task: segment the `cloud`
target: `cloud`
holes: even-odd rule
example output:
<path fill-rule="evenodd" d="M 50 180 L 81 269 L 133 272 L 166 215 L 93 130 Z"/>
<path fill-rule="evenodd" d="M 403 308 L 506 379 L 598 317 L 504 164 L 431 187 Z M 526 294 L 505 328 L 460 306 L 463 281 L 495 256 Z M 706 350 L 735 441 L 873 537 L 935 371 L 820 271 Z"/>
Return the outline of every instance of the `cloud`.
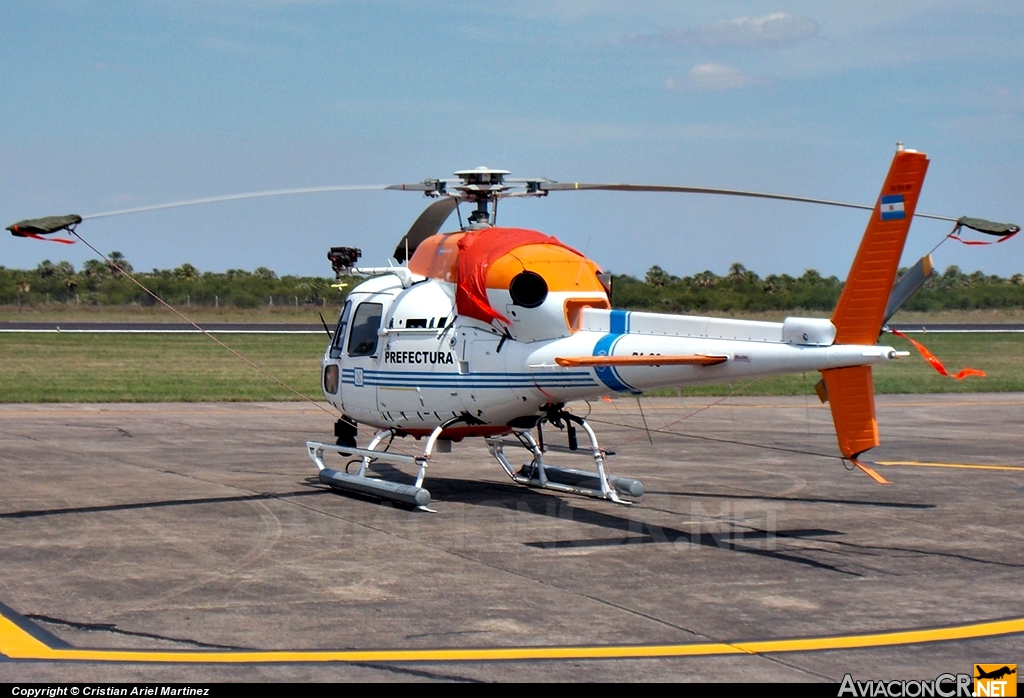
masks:
<path fill-rule="evenodd" d="M 711 63 L 695 65 L 687 74 L 680 84 L 670 78 L 666 83 L 666 88 L 672 90 L 681 87 L 686 89 L 702 91 L 724 91 L 765 84 L 765 79 L 744 73 L 737 67 Z"/>
<path fill-rule="evenodd" d="M 720 21 L 692 29 L 677 29 L 654 33 L 637 33 L 625 38 L 626 43 L 658 45 L 757 48 L 777 48 L 795 43 L 817 35 L 821 27 L 812 18 L 779 12 L 757 18 L 743 17 Z"/>

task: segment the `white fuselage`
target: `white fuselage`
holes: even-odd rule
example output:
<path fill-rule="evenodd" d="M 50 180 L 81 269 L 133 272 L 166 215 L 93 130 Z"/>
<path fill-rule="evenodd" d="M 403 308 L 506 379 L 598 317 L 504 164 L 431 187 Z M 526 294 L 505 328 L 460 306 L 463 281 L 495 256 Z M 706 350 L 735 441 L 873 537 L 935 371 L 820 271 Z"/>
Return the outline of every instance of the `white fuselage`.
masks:
<path fill-rule="evenodd" d="M 463 414 L 496 430 L 541 414 L 545 406 L 618 393 L 637 393 L 657 388 L 728 382 L 764 376 L 881 363 L 897 356 L 891 347 L 869 345 L 834 345 L 835 329 L 827 319 L 788 318 L 783 324 L 588 308 L 583 310 L 578 329 L 553 328 L 551 338 L 520 342 L 479 321 L 454 315 L 454 284 L 434 279 L 419 280 L 406 287 L 394 274 L 369 279 L 349 294 L 347 317 L 323 360 L 324 370 L 335 364 L 340 378 L 339 391 L 324 396 L 343 412 L 363 424 L 415 433 L 425 432 Z M 607 357 L 705 355 L 726 358 L 716 365 L 560 366 L 555 358 L 603 356 Z M 353 321 L 368 318 L 374 326 L 353 326 Z"/>

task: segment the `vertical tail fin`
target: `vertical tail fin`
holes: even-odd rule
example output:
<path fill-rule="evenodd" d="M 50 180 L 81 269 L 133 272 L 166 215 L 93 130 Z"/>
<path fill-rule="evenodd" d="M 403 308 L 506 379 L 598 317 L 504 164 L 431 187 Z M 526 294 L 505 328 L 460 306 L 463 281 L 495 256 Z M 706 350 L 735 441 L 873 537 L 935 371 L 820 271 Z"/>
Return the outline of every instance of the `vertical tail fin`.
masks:
<path fill-rule="evenodd" d="M 929 162 L 925 154 L 901 149 L 895 156 L 843 289 L 831 320 L 837 329 L 836 344 L 874 344 L 877 340 L 894 282 L 899 263 Z"/>
<path fill-rule="evenodd" d="M 899 149 L 896 154 L 869 222 L 832 318 L 837 331 L 835 343 L 874 345 L 878 338 L 902 253 L 929 162 L 925 154 Z M 847 458 L 854 460 L 861 453 L 879 444 L 878 428 L 875 413 L 872 372 L 869 366 L 826 369 L 822 373 L 841 452 Z"/>
<path fill-rule="evenodd" d="M 821 371 L 835 427 L 840 450 L 844 457 L 852 459 L 880 443 L 874 403 L 873 379 L 870 365 L 844 368 L 828 369 Z"/>

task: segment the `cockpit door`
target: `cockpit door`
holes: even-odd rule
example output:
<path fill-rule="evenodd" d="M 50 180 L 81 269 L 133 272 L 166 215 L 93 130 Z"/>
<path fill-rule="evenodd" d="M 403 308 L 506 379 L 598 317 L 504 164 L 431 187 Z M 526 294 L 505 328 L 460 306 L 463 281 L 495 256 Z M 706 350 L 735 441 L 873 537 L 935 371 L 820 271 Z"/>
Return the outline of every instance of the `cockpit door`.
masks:
<path fill-rule="evenodd" d="M 358 419 L 360 414 L 363 418 L 377 415 L 377 388 L 381 363 L 382 344 L 379 332 L 384 312 L 384 304 L 375 300 L 366 300 L 355 305 L 350 322 L 350 327 L 344 353 L 342 376 L 342 403 L 345 411 Z"/>

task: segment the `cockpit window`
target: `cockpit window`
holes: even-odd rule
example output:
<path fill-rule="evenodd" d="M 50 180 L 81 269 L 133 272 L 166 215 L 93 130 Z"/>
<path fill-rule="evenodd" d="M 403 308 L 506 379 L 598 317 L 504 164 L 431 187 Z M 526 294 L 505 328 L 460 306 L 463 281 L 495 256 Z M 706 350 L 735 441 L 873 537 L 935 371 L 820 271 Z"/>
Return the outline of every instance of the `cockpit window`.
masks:
<path fill-rule="evenodd" d="M 352 305 L 351 301 L 347 301 L 340 315 L 337 327 L 333 336 L 329 353 L 330 358 L 335 359 L 340 358 L 343 350 L 346 331 L 350 315 Z"/>
<path fill-rule="evenodd" d="M 363 356 L 372 356 L 376 351 L 378 340 L 378 331 L 380 327 L 382 314 L 382 303 L 361 303 L 356 310 L 352 325 L 348 347 L 348 355 L 352 357 Z"/>

